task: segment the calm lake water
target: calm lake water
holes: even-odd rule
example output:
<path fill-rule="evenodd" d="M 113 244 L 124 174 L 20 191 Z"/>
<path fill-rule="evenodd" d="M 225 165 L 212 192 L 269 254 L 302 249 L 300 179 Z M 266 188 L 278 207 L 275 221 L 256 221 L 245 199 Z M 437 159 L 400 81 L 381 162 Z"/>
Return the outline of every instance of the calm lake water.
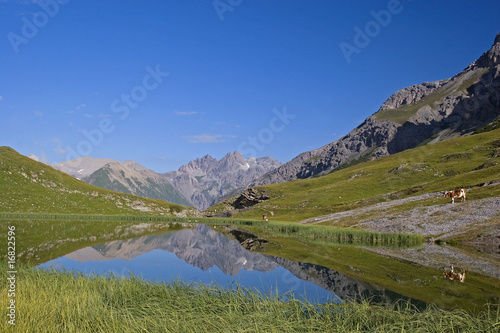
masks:
<path fill-rule="evenodd" d="M 282 258 L 264 255 L 246 250 L 236 241 L 232 240 L 204 225 L 200 225 L 195 229 L 188 229 L 156 236 L 147 236 L 121 241 L 115 241 L 81 249 L 37 266 L 41 268 L 82 272 L 86 275 L 114 275 L 127 277 L 133 274 L 151 281 L 167 283 L 177 281 L 196 284 L 215 285 L 224 288 L 234 288 L 241 286 L 269 295 L 276 295 L 285 300 L 291 294 L 302 300 L 306 299 L 313 303 L 339 302 L 343 299 L 363 298 L 370 297 L 377 301 L 391 302 L 405 297 L 347 276 L 326 267 L 305 263 L 295 262 Z"/>

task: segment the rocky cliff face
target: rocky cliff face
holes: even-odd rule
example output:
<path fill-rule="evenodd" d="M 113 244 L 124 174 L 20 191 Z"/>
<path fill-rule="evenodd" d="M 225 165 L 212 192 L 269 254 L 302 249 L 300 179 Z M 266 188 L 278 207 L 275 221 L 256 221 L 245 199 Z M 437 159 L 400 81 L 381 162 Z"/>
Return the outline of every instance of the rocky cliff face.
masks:
<path fill-rule="evenodd" d="M 387 99 L 376 113 L 366 119 L 362 124 L 340 139 L 315 150 L 304 153 L 252 183 L 252 186 L 272 183 L 276 183 L 326 174 L 338 168 L 399 152 L 423 144 L 440 141 L 459 136 L 470 134 L 500 116 L 500 34 L 498 34 L 491 49 L 457 75 L 449 79 L 419 84 L 400 90 Z"/>
<path fill-rule="evenodd" d="M 276 160 L 269 157 L 259 158 L 250 158 L 246 159 L 238 152 L 229 153 L 219 161 L 208 155 L 204 157 L 190 162 L 177 170 L 163 174 L 173 186 L 198 209 L 203 210 L 209 207 L 239 189 L 246 186 L 268 172 L 282 165 Z"/>

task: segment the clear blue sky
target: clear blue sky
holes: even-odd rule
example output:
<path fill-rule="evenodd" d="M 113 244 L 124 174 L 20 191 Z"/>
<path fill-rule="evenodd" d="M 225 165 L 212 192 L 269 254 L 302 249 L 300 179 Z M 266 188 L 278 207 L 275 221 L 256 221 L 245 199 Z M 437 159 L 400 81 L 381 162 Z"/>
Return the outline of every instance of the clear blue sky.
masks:
<path fill-rule="evenodd" d="M 156 0 L 146 1 L 115 0 L 103 1 L 87 0 L 0 0 L 0 145 L 7 145 L 26 155 L 32 153 L 51 162 L 58 162 L 88 154 L 93 157 L 136 161 L 158 172 L 170 171 L 191 160 L 208 154 L 219 159 L 229 152 L 239 150 L 247 157 L 271 156 L 284 163 L 304 151 L 318 148 L 343 136 L 369 116 L 394 92 L 409 85 L 452 77 L 490 48 L 500 28 L 500 1 L 433 1 L 387 0 L 383 1 L 285 0 Z"/>

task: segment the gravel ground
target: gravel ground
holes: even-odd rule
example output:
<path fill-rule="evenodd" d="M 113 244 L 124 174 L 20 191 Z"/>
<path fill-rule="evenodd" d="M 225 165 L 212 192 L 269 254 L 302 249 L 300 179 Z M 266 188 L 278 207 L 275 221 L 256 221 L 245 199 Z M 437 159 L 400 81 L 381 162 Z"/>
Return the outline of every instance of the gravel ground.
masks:
<path fill-rule="evenodd" d="M 407 198 L 394 200 L 344 212 L 336 213 L 304 220 L 300 223 L 316 224 L 328 222 L 332 225 L 348 225 L 352 227 L 375 231 L 389 232 L 419 233 L 430 239 L 422 247 L 414 249 L 396 249 L 372 248 L 368 250 L 392 257 L 411 261 L 423 265 L 441 269 L 449 268 L 453 266 L 491 276 L 500 279 L 500 197 L 496 197 L 460 202 L 441 204 L 430 206 L 420 206 L 403 212 L 391 213 L 391 208 L 410 202 L 425 200 L 433 197 L 442 199 L 442 193 L 438 192 Z M 436 245 L 434 239 L 449 240 L 459 240 L 460 246 Z"/>

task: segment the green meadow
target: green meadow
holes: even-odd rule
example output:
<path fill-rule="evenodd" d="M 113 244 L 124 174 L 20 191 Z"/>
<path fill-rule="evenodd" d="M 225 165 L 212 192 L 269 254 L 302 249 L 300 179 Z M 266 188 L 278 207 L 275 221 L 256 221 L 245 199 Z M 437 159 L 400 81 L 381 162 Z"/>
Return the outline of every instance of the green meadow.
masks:
<path fill-rule="evenodd" d="M 316 178 L 297 180 L 279 184 L 259 186 L 258 189 L 267 193 L 270 199 L 241 212 L 235 212 L 234 218 L 261 219 L 264 213 L 274 220 L 289 221 L 299 221 L 309 218 L 363 207 L 396 199 L 400 199 L 427 193 L 441 192 L 459 188 L 468 188 L 468 199 L 473 200 L 500 195 L 500 186 L 483 186 L 489 184 L 498 184 L 500 180 L 500 128 L 494 130 L 419 147 L 376 160 L 358 164 L 333 172 L 328 175 Z M 401 210 L 406 210 L 415 205 L 443 204 L 449 202 L 440 195 L 440 198 L 405 205 Z M 230 205 L 232 198 L 208 209 L 209 213 L 234 210 Z"/>

